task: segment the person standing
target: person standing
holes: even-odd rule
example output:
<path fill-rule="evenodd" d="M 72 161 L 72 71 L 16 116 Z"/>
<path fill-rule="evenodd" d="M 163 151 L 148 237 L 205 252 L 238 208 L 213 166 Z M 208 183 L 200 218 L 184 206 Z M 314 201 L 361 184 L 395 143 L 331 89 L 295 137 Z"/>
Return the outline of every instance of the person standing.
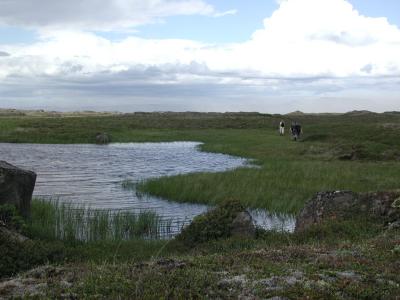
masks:
<path fill-rule="evenodd" d="M 297 141 L 299 139 L 302 132 L 302 128 L 300 124 L 296 122 L 292 122 L 291 129 L 292 137 L 294 141 Z"/>
<path fill-rule="evenodd" d="M 285 124 L 283 120 L 281 120 L 279 126 L 279 132 L 282 137 L 285 133 Z"/>

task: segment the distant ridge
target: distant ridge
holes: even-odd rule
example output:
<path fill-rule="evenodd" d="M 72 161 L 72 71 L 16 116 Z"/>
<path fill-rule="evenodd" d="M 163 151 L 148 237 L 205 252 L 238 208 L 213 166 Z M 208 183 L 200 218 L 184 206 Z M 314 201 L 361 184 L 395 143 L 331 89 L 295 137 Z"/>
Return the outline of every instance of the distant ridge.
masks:
<path fill-rule="evenodd" d="M 384 112 L 384 114 L 393 114 L 400 115 L 400 111 L 386 111 L 388 112 Z"/>
<path fill-rule="evenodd" d="M 376 115 L 377 113 L 366 110 L 355 110 L 345 113 L 345 115 L 359 116 L 368 115 Z"/>
<path fill-rule="evenodd" d="M 301 111 L 297 110 L 297 111 L 292 112 L 285 115 L 292 116 L 300 116 L 305 115 L 305 113 Z"/>

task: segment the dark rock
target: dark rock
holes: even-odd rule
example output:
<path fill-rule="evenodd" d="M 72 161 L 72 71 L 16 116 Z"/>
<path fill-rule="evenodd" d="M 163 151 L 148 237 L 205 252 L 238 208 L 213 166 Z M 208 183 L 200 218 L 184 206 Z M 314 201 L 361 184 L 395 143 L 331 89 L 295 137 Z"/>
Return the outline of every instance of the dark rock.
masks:
<path fill-rule="evenodd" d="M 313 225 L 322 223 L 322 221 L 329 219 L 336 219 L 338 216 L 338 214 L 342 214 L 346 212 L 355 205 L 356 200 L 356 196 L 354 193 L 347 191 L 338 191 L 334 192 L 321 192 L 316 194 L 312 200 L 308 202 L 298 215 L 296 218 L 296 222 L 295 231 L 298 232 L 304 231 L 304 230 Z"/>
<path fill-rule="evenodd" d="M 231 232 L 232 236 L 245 237 L 254 237 L 255 235 L 255 228 L 253 220 L 251 215 L 247 211 L 243 211 L 243 212 L 238 213 L 235 219 L 234 220 L 233 219 Z"/>
<path fill-rule="evenodd" d="M 36 175 L 34 172 L 20 169 L 4 161 L 0 161 L 0 205 L 6 204 L 10 204 L 15 205 L 22 215 L 26 217 L 30 215 L 30 208 L 32 196 L 36 180 Z"/>
<path fill-rule="evenodd" d="M 109 144 L 111 141 L 111 136 L 109 134 L 105 133 L 97 133 L 96 136 L 96 144 L 100 144 L 104 145 L 105 144 Z"/>
<path fill-rule="evenodd" d="M 295 231 L 300 232 L 305 230 L 311 226 L 323 223 L 325 221 L 339 219 L 349 219 L 357 215 L 363 214 L 374 218 L 378 218 L 388 223 L 395 222 L 400 220 L 400 208 L 396 207 L 400 192 L 390 192 L 362 193 L 358 194 L 348 191 L 337 191 L 333 192 L 322 192 L 318 193 L 309 201 L 298 215 L 296 221 Z"/>

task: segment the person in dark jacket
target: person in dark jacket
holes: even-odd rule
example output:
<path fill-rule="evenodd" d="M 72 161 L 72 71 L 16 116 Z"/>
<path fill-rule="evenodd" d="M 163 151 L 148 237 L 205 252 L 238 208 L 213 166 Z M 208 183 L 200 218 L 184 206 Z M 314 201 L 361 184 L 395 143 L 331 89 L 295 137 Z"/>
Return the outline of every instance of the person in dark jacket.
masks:
<path fill-rule="evenodd" d="M 292 136 L 294 141 L 297 141 L 299 139 L 302 132 L 302 128 L 300 124 L 296 122 L 293 122 L 291 126 L 291 130 Z"/>

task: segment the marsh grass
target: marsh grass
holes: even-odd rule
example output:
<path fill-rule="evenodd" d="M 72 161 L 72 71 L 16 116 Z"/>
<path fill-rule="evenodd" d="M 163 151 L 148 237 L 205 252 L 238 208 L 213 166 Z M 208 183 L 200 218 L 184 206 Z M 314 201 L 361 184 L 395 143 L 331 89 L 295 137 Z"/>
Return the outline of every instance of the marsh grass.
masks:
<path fill-rule="evenodd" d="M 125 211 L 101 210 L 78 206 L 67 203 L 63 203 L 56 200 L 48 200 L 34 199 L 32 202 L 32 209 L 31 216 L 28 227 L 29 236 L 46 240 L 60 240 L 72 242 L 77 241 L 91 242 L 102 241 L 113 241 L 128 240 L 142 238 L 146 239 L 151 238 L 162 238 L 171 234 L 171 221 L 164 220 L 153 212 L 147 211 L 141 212 L 137 214 Z"/>
<path fill-rule="evenodd" d="M 399 187 L 400 167 L 399 163 L 353 162 L 347 162 L 337 161 L 333 162 L 319 161 L 288 161 L 272 160 L 266 161 L 260 169 L 242 168 L 227 172 L 213 173 L 196 173 L 151 179 L 138 184 L 137 188 L 139 192 L 146 193 L 180 202 L 194 202 L 213 205 L 230 198 L 239 199 L 245 206 L 253 208 L 262 208 L 273 212 L 295 214 L 301 209 L 306 201 L 319 191 L 330 190 L 352 190 L 356 192 L 360 192 L 397 189 Z"/>
<path fill-rule="evenodd" d="M 277 116 L 253 113 L 220 114 L 194 113 L 140 113 L 113 116 L 73 117 L 58 118 L 30 117 L 0 117 L 0 142 L 56 143 L 94 143 L 95 132 L 109 132 L 115 142 L 155 142 L 178 141 L 198 141 L 204 143 L 199 147 L 203 151 L 228 154 L 253 159 L 259 168 L 243 168 L 220 173 L 205 173 L 181 175 L 151 180 L 146 183 L 134 183 L 134 190 L 141 195 L 145 193 L 175 201 L 214 204 L 229 198 L 239 199 L 245 206 L 283 213 L 297 213 L 308 199 L 316 192 L 326 190 L 351 190 L 358 192 L 398 189 L 400 180 L 400 113 L 365 114 Z M 282 137 L 277 134 L 278 123 L 283 118 L 288 125 L 293 120 L 299 121 L 303 126 L 304 133 L 299 142 L 293 142 L 288 135 Z M 127 188 L 132 187 L 132 182 L 128 181 L 122 184 Z"/>

